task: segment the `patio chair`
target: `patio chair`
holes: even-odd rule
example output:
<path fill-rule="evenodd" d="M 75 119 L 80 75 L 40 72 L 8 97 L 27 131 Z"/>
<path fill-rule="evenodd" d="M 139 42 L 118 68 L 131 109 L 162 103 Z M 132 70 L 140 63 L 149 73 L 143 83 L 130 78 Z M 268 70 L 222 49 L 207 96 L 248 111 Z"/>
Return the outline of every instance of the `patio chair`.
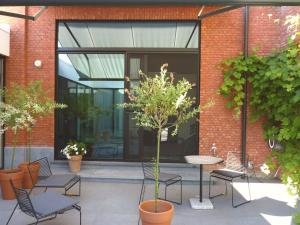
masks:
<path fill-rule="evenodd" d="M 232 206 L 233 208 L 237 208 L 237 207 L 250 202 L 251 200 L 251 196 L 250 189 L 249 180 L 245 166 L 242 164 L 241 159 L 241 155 L 240 153 L 232 152 L 228 152 L 226 161 L 225 168 L 216 170 L 214 170 L 210 173 L 209 182 L 209 199 L 214 198 L 222 195 L 226 195 L 227 193 L 227 182 L 229 181 L 231 185 L 232 193 Z M 238 178 L 242 178 L 247 180 L 249 196 L 249 200 L 247 200 L 238 204 L 235 204 L 234 199 L 234 190 L 233 181 Z M 211 196 L 211 177 L 217 178 L 225 181 L 225 193 L 218 194 L 213 196 Z M 247 156 L 246 164 L 246 166 L 248 161 L 248 157 Z"/>
<path fill-rule="evenodd" d="M 15 187 L 12 181 L 10 181 L 16 196 L 18 204 L 22 212 L 23 212 L 29 216 L 36 218 L 36 222 L 30 224 L 37 224 L 49 220 L 55 219 L 58 214 L 62 214 L 67 211 L 72 209 L 76 209 L 80 215 L 79 224 L 81 225 L 81 208 L 78 204 L 78 201 L 66 196 L 57 193 L 51 192 L 43 192 L 37 195 L 30 197 L 28 192 L 24 189 L 20 189 Z"/>
<path fill-rule="evenodd" d="M 37 183 L 35 184 L 33 188 L 37 187 L 41 188 L 45 188 L 44 192 L 46 192 L 48 188 L 63 188 L 64 190 L 64 195 L 71 196 L 80 196 L 81 192 L 81 179 L 79 175 L 73 174 L 53 174 L 48 160 L 47 157 L 45 157 L 32 162 L 28 165 L 28 169 L 30 176 L 31 176 L 30 164 L 32 163 L 36 163 L 36 162 L 40 163 L 40 169 Z M 78 182 L 78 194 L 68 194 L 67 192 L 73 187 L 77 184 Z M 8 225 L 18 205 L 19 204 L 16 204 L 6 224 L 7 225 Z M 32 191 L 32 188 L 28 193 L 29 195 Z"/>
<path fill-rule="evenodd" d="M 53 174 L 48 160 L 47 157 L 45 157 L 32 162 L 30 163 L 40 163 L 40 169 L 37 183 L 33 187 L 45 188 L 45 192 L 48 188 L 63 188 L 64 190 L 64 194 L 70 196 L 80 196 L 81 192 L 81 179 L 79 175 L 73 174 Z M 68 194 L 67 192 L 73 187 L 77 184 L 78 182 L 78 194 Z"/>
<path fill-rule="evenodd" d="M 172 202 L 178 204 L 182 204 L 182 177 L 179 175 L 175 174 L 163 173 L 159 171 L 159 184 L 161 183 L 165 185 L 164 198 L 164 200 Z M 139 205 L 144 198 L 145 186 L 145 181 L 155 181 L 154 170 L 154 163 L 152 162 L 142 162 L 143 173 L 144 177 L 143 178 L 141 192 L 140 194 Z M 180 202 L 173 201 L 169 200 L 167 200 L 167 192 L 168 186 L 180 182 L 181 193 L 180 196 Z"/>

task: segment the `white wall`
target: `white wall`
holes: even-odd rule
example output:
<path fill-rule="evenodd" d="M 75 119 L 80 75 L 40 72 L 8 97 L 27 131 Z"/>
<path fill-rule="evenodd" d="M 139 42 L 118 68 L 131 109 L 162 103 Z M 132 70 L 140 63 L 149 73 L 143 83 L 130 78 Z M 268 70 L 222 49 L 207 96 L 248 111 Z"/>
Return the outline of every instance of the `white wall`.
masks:
<path fill-rule="evenodd" d="M 8 24 L 0 24 L 0 55 L 9 56 L 10 54 L 10 28 Z"/>

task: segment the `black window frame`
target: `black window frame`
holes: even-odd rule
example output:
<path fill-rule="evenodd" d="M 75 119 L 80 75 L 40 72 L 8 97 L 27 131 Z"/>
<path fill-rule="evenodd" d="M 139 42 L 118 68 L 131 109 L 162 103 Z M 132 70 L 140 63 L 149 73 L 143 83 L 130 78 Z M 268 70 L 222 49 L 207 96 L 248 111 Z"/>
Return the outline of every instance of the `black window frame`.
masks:
<path fill-rule="evenodd" d="M 128 54 L 133 54 L 162 53 L 178 53 L 197 54 L 197 64 L 198 76 L 196 76 L 196 93 L 199 93 L 196 97 L 196 103 L 199 104 L 200 102 L 200 94 L 201 86 L 200 88 L 201 68 L 201 21 L 197 20 L 134 20 L 73 20 L 57 19 L 55 29 L 55 100 L 57 99 L 58 75 L 59 54 L 114 54 L 124 54 L 125 60 L 125 76 L 128 72 Z M 59 23 L 66 23 L 69 22 L 96 22 L 94 23 L 101 22 L 193 22 L 199 27 L 198 32 L 198 48 L 98 48 L 100 47 L 92 48 L 82 48 L 78 47 L 74 48 L 68 48 L 58 47 L 58 39 Z M 125 154 L 125 148 L 124 148 L 122 160 L 118 159 L 114 160 L 110 159 L 103 159 L 99 160 L 91 159 L 87 159 L 87 161 L 99 161 L 134 162 L 140 162 L 140 160 L 131 160 L 126 159 Z M 56 133 L 54 136 L 54 160 L 66 160 L 59 157 L 59 149 L 56 149 Z M 200 143 L 200 123 L 199 121 L 197 128 L 197 138 L 196 142 L 198 146 L 198 151 L 194 153 L 199 155 Z M 56 132 L 56 121 L 57 113 L 55 110 L 54 117 L 54 132 Z M 124 125 L 123 145 L 125 146 L 126 142 L 125 134 L 126 130 Z M 178 161 L 175 162 L 162 160 L 162 162 L 171 163 L 178 163 Z M 100 80 L 104 81 L 109 79 L 92 79 L 95 80 Z M 126 97 L 124 95 L 124 103 Z M 200 120 L 200 113 L 198 119 Z"/>

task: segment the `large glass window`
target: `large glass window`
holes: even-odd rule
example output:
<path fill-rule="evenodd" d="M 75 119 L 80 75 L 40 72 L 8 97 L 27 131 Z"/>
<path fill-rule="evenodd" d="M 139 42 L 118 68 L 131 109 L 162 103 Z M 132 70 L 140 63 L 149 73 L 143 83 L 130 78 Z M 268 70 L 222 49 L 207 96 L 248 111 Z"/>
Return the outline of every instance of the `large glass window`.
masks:
<path fill-rule="evenodd" d="M 58 60 L 57 97 L 57 101 L 62 102 L 68 105 L 67 109 L 58 111 L 56 118 L 56 146 L 59 150 L 64 147 L 68 141 L 73 140 L 84 142 L 87 146 L 89 151 L 85 157 L 92 159 L 123 159 L 123 109 L 117 106 L 123 103 L 124 99 L 124 54 L 58 54 Z"/>
<path fill-rule="evenodd" d="M 169 63 L 169 69 L 174 73 L 177 80 L 184 77 L 196 85 L 190 94 L 198 99 L 198 28 L 195 22 L 78 22 L 68 21 L 58 23 L 56 101 L 67 104 L 68 108 L 56 111 L 56 127 L 55 138 L 56 158 L 62 158 L 59 150 L 63 148 L 69 140 L 75 140 L 83 142 L 87 145 L 89 150 L 84 159 L 97 160 L 114 160 L 137 161 L 153 158 L 155 151 L 155 131 L 138 128 L 130 113 L 118 106 L 128 99 L 124 96 L 124 88 L 131 88 L 139 83 L 138 71 L 141 69 L 149 75 L 159 73 L 160 66 L 164 63 Z M 168 131 L 167 140 L 162 143 L 162 161 L 169 162 L 183 162 L 183 156 L 189 154 L 198 154 L 198 124 L 195 120 L 191 120 L 181 127 L 175 138 L 170 135 L 172 131 Z M 131 78 L 130 86 L 124 81 L 125 75 Z"/>

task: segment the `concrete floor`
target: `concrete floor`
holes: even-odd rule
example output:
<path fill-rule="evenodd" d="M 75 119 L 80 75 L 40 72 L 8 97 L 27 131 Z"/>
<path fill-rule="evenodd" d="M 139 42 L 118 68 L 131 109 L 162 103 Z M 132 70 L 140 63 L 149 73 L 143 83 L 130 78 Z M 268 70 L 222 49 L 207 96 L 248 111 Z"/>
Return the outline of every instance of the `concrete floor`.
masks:
<path fill-rule="evenodd" d="M 231 195 L 224 197 L 218 197 L 213 200 L 214 210 L 194 210 L 190 208 L 188 198 L 195 196 L 198 192 L 198 184 L 194 182 L 185 182 L 183 188 L 183 205 L 175 205 L 175 213 L 172 225 L 216 225 L 220 224 L 225 225 L 292 225 L 291 216 L 295 210 L 294 206 L 296 199 L 287 193 L 284 185 L 274 182 L 261 183 L 253 178 L 251 184 L 252 202 L 235 209 L 231 207 Z M 82 209 L 82 225 L 136 225 L 138 218 L 138 201 L 141 185 L 138 181 L 133 182 L 100 180 L 95 181 L 88 179 L 82 183 L 82 194 L 79 198 Z M 79 215 L 77 211 L 72 210 L 51 221 L 42 223 L 48 225 L 75 225 L 79 224 Z M 0 200 L 0 224 L 4 225 L 16 202 Z M 33 219 L 18 210 L 15 214 L 10 224 L 13 225 L 21 225 L 33 222 Z M 247 196 L 247 190 L 245 182 L 235 183 L 235 188 L 239 193 L 237 199 L 241 200 Z M 153 188 L 153 184 L 148 184 L 144 198 L 148 199 L 152 197 Z M 170 189 L 170 198 L 174 199 L 178 198 L 178 186 Z M 214 187 L 216 191 L 222 191 L 222 183 L 218 183 Z M 204 196 L 208 195 L 208 186 L 204 184 Z M 42 190 L 37 189 L 32 193 L 35 194 Z"/>

